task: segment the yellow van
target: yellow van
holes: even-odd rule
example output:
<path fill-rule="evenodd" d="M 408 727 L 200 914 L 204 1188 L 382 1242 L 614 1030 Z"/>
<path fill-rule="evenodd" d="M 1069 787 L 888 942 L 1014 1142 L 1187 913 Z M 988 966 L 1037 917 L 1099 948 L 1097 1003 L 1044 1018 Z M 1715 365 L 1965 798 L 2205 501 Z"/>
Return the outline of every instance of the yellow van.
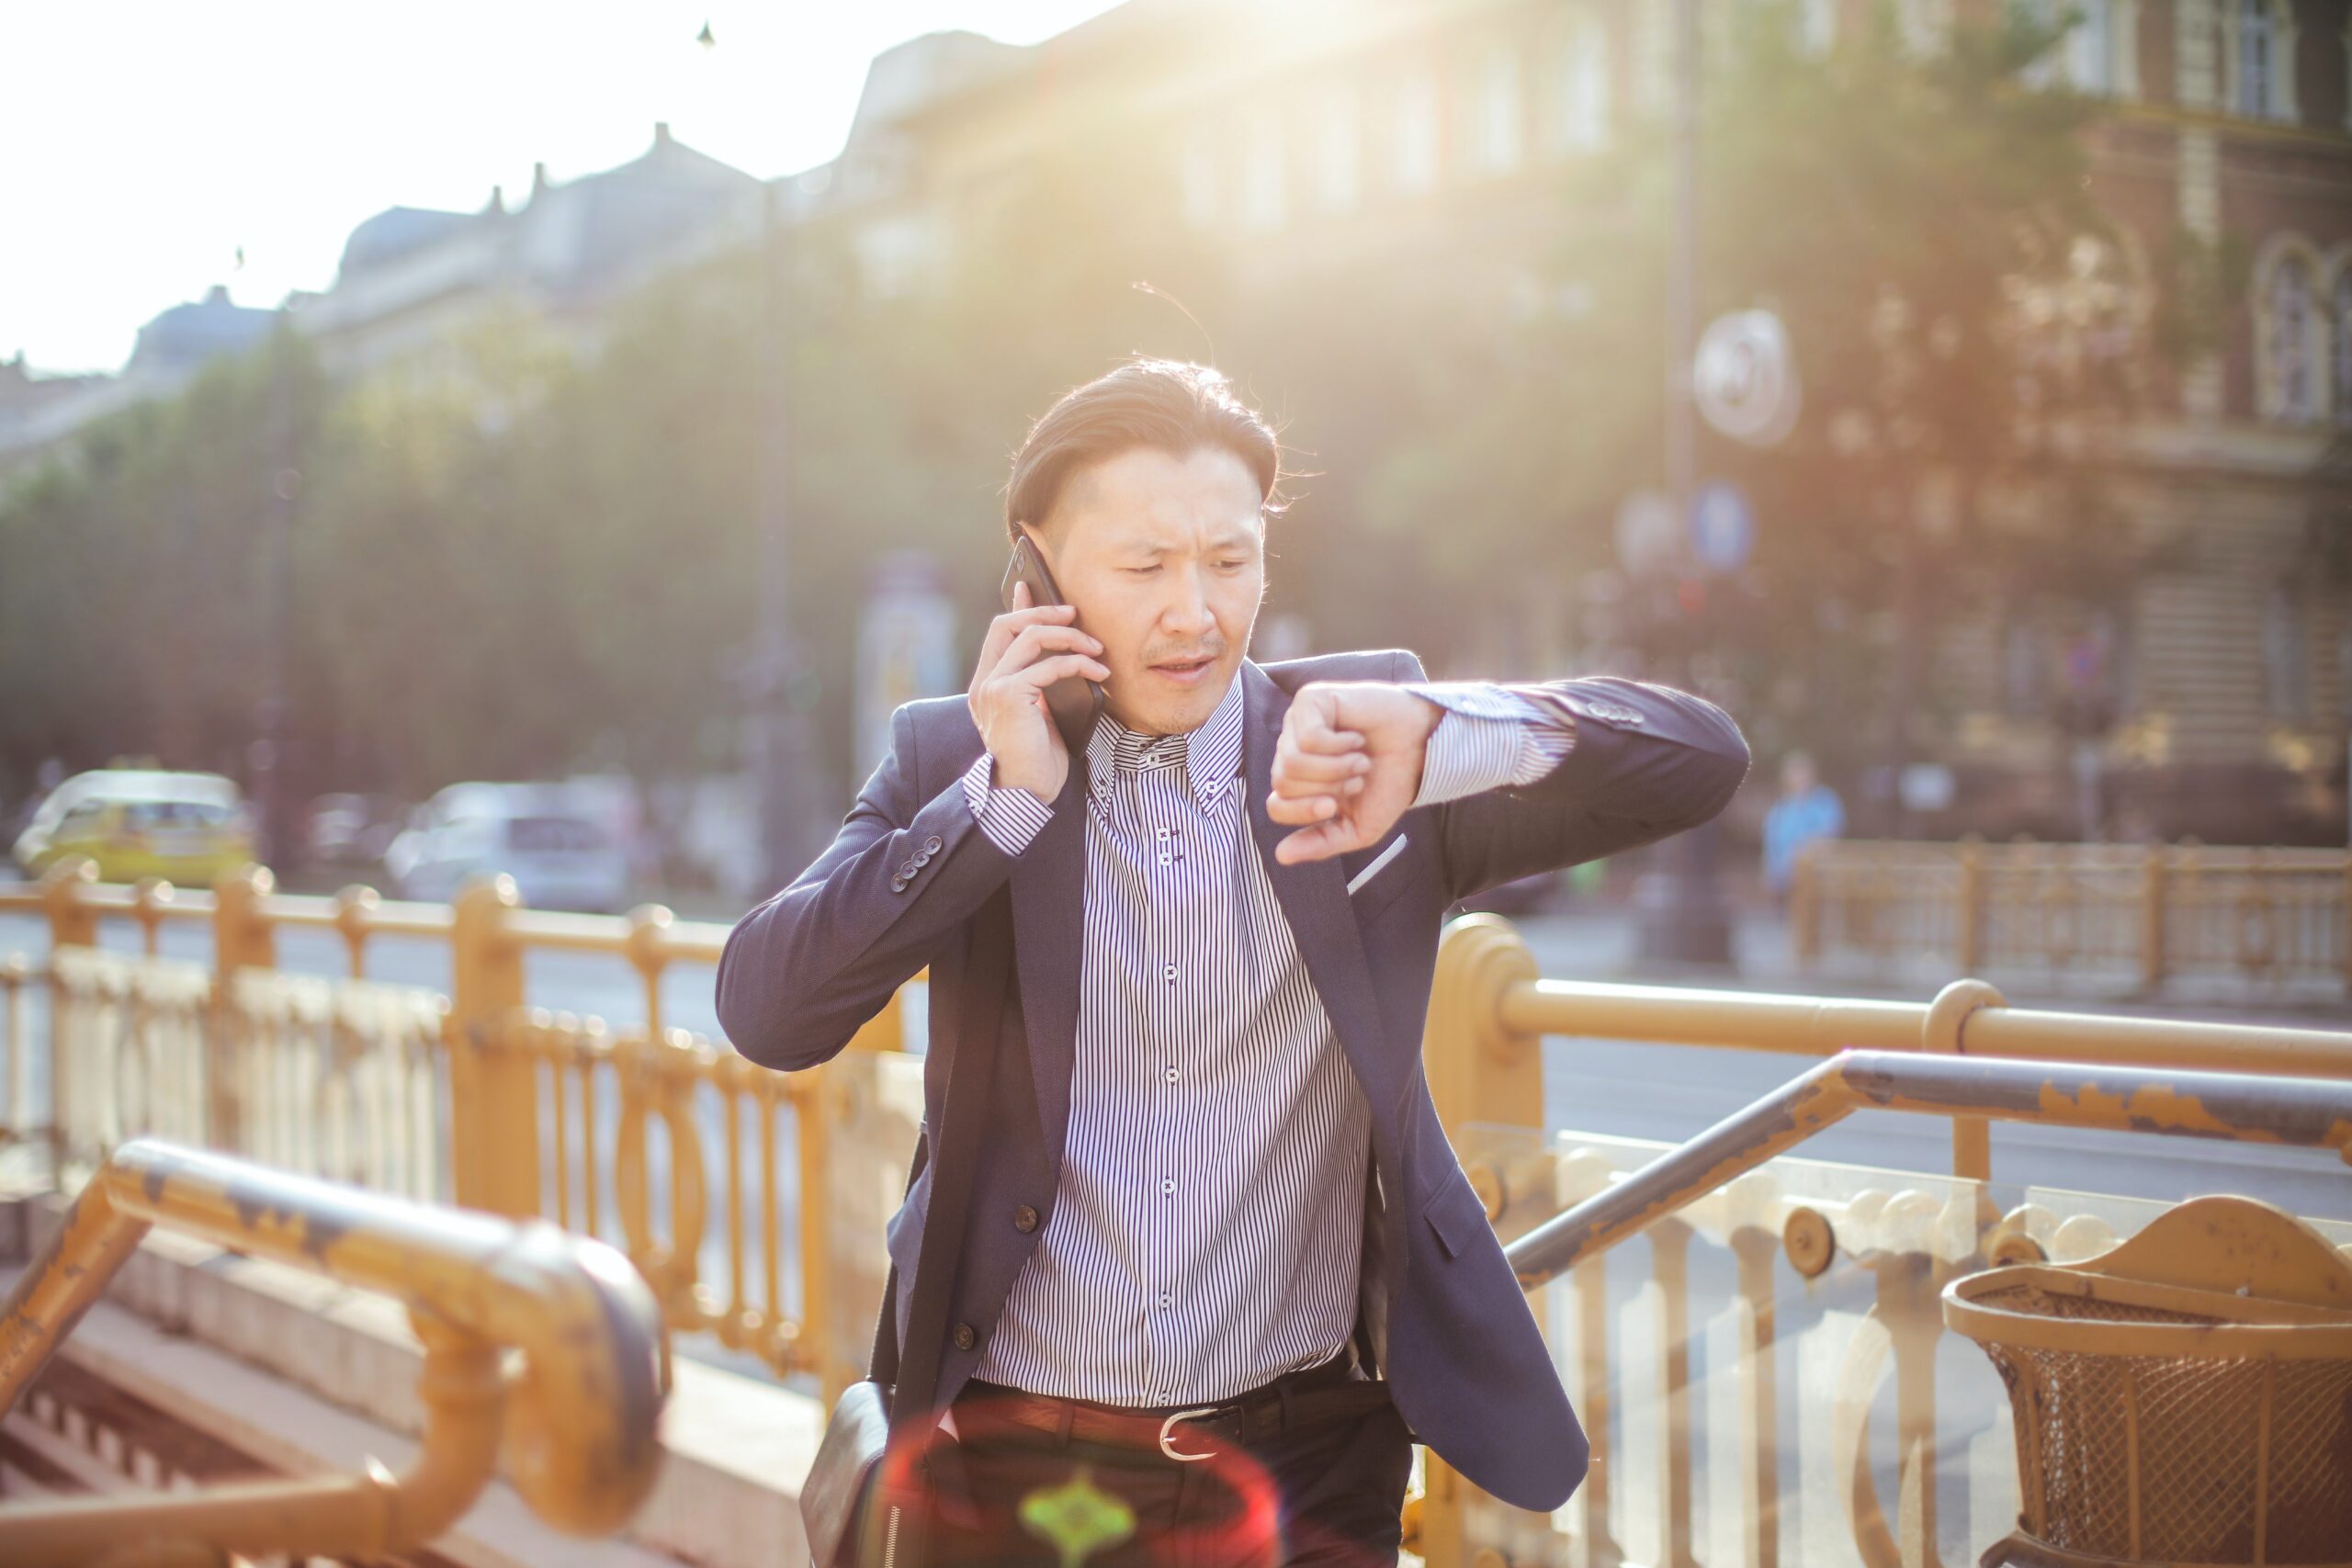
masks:
<path fill-rule="evenodd" d="M 214 773 L 122 768 L 90 771 L 67 778 L 43 801 L 14 846 L 14 858 L 28 876 L 37 876 L 64 857 L 87 854 L 97 862 L 101 881 L 128 883 L 149 874 L 199 886 L 254 858 L 253 814 L 232 779 Z"/>

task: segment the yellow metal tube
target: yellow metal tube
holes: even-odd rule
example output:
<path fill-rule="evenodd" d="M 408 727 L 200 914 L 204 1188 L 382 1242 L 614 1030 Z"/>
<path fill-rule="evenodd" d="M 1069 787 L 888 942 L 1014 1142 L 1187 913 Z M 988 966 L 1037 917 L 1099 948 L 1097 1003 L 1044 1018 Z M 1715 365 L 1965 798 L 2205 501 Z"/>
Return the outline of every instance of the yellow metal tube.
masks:
<path fill-rule="evenodd" d="M 642 1277 L 612 1247 L 536 1221 L 518 1224 L 488 1215 L 432 1206 L 283 1172 L 220 1155 L 143 1138 L 120 1146 L 78 1195 L 62 1228 L 0 1308 L 0 1406 L 12 1403 L 151 1224 L 403 1300 L 428 1348 L 424 1397 L 446 1408 L 427 1428 L 427 1458 L 408 1483 L 369 1482 L 402 1496 L 401 1528 L 426 1518 L 436 1534 L 469 1503 L 498 1449 L 497 1354 L 508 1347 L 523 1352 L 524 1375 L 514 1387 L 505 1441 L 508 1475 L 536 1512 L 556 1527 L 583 1534 L 607 1533 L 632 1515 L 651 1487 L 658 1461 L 657 1421 L 670 1387 L 668 1347 L 658 1307 Z M 312 1492 L 348 1510 L 355 1494 L 305 1483 L 274 1502 L 308 1519 Z M 17 1551 L 17 1511 L 0 1512 L 0 1562 L 31 1562 Z M 310 1551 L 396 1551 L 388 1540 L 331 1542 L 302 1537 Z M 288 1542 L 241 1536 L 232 1544 L 276 1548 Z"/>
<path fill-rule="evenodd" d="M 1508 1032 L 1690 1044 L 1819 1057 L 1845 1049 L 1918 1050 L 1931 1010 L 1927 1004 L 1544 979 L 1510 983 L 1501 990 L 1497 1013 Z M 1967 1019 L 1962 1048 L 1965 1054 L 2090 1063 L 2125 1063 L 2194 1070 L 2352 1077 L 2352 1033 L 2049 1011 L 2002 1006 L 1978 1008 Z"/>

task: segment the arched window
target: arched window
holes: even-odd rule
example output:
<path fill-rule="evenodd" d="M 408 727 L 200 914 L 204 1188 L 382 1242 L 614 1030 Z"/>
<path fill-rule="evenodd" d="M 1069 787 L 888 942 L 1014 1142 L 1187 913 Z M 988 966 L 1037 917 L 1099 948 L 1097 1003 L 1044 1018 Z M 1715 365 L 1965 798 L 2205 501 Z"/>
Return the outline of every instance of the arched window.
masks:
<path fill-rule="evenodd" d="M 1793 41 L 1799 51 L 1817 55 L 1827 53 L 1835 43 L 1838 21 L 1838 0 L 1798 0 L 1792 22 L 1794 32 Z"/>
<path fill-rule="evenodd" d="M 2347 255 L 2338 263 L 2331 309 L 2332 344 L 2332 407 L 2335 423 L 2352 427 L 2352 255 Z"/>
<path fill-rule="evenodd" d="M 1553 145 L 1562 151 L 1590 151 L 1607 144 L 1611 107 L 1611 84 L 1608 37 L 1601 17 L 1588 8 L 1576 15 L 1561 35 L 1556 56 L 1553 120 Z"/>
<path fill-rule="evenodd" d="M 1417 68 L 1407 74 L 1398 85 L 1396 107 L 1394 176 L 1398 188 L 1408 191 L 1425 190 L 1435 182 L 1439 144 L 1438 94 L 1436 84 L 1427 70 Z"/>
<path fill-rule="evenodd" d="M 2111 19 L 2109 0 L 2076 0 L 2075 9 L 2079 15 L 2063 41 L 2064 71 L 2068 84 L 2079 92 L 2104 95 L 2113 88 Z"/>
<path fill-rule="evenodd" d="M 1345 84 L 1332 84 L 1321 94 L 1317 137 L 1317 191 L 1319 203 L 1327 211 L 1344 212 L 1355 207 L 1360 191 L 1360 129 L 1354 90 Z"/>
<path fill-rule="evenodd" d="M 1476 118 L 1473 141 L 1479 167 L 1489 172 L 1506 172 L 1518 166 L 1521 159 L 1522 118 L 1519 55 L 1510 44 L 1498 41 L 1487 48 L 1482 60 L 1478 82 L 1472 98 Z"/>
<path fill-rule="evenodd" d="M 2279 249 L 2259 275 L 2256 322 L 2259 404 L 2264 417 L 2291 423 L 2307 423 L 2319 415 L 2321 404 L 2322 325 L 2314 295 L 2314 266 L 2301 246 Z"/>
<path fill-rule="evenodd" d="M 1272 109 L 1261 108 L 1248 122 L 1241 175 L 1241 218 L 1250 227 L 1264 229 L 1279 225 L 1284 218 L 1286 150 L 1282 121 Z"/>

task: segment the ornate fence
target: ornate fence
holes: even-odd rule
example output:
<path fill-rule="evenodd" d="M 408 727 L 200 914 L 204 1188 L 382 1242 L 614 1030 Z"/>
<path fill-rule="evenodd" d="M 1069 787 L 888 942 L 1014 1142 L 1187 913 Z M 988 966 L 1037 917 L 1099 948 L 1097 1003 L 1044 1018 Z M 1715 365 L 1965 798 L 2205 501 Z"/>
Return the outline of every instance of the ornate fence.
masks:
<path fill-rule="evenodd" d="M 245 1154 L 283 1134 L 276 1159 L 615 1238 L 651 1282 L 668 1321 L 831 1387 L 857 1371 L 881 1282 L 879 1235 L 895 1205 L 921 1108 L 921 1071 L 895 1002 L 833 1063 L 808 1074 L 771 1074 L 662 1021 L 661 979 L 674 966 L 715 964 L 727 929 L 673 922 L 658 908 L 613 919 L 525 911 L 500 885 L 472 886 L 450 908 L 278 896 L 252 871 L 203 894 L 104 887 L 68 873 L 0 900 L 48 917 L 49 957 L 0 971 L 6 1124 L 51 1145 L 69 1179 L 165 1105 L 203 1107 L 205 1142 Z M 1590 1477 L 1557 1517 L 1525 1516 L 1480 1495 L 1431 1457 L 1408 1514 L 1412 1544 L 1437 1568 L 1708 1562 L 1712 1568 L 1956 1563 L 2007 1529 L 2018 1508 L 2006 1401 L 1983 1356 L 1945 1341 L 1935 1292 L 1952 1275 L 2018 1257 L 2086 1257 L 2139 1230 L 2163 1205 L 2056 1190 L 2020 1171 L 1995 1182 L 1984 1122 L 1954 1115 L 1951 1177 L 1780 1156 L 1530 1292 L 1594 1444 Z M 1457 1154 L 1506 1242 L 1617 1186 L 1668 1145 L 1544 1128 L 1541 1041 L 1548 1035 L 1708 1045 L 1821 1058 L 1853 1048 L 2352 1080 L 2352 1035 L 2009 1009 L 1991 986 L 1963 980 L 1924 1005 L 1546 981 L 1508 923 L 1476 915 L 1447 929 L 1432 995 L 1423 1061 Z M 624 1026 L 524 1006 L 523 957 L 545 951 L 612 954 L 643 978 L 646 1023 Z M 447 997 L 365 979 L 370 942 L 390 933 L 448 942 L 454 984 Z M 151 956 L 165 920 L 211 921 L 216 964 L 91 952 L 101 918 L 137 921 Z M 275 970 L 274 932 L 293 925 L 340 933 L 353 979 L 305 980 Z M 44 1061 L 63 1065 L 54 1101 L 16 1096 Z M 203 1091 L 160 1096 L 136 1079 L 168 1074 Z M 25 1016 L 46 1005 L 56 1018 L 44 1052 Z M 2350 1204 L 2327 1233 L 2351 1245 Z"/>
<path fill-rule="evenodd" d="M 1933 958 L 1962 973 L 2039 970 L 2134 979 L 2144 989 L 2188 976 L 2227 976 L 2267 984 L 2332 980 L 2352 988 L 2352 854 L 2337 851 L 2163 845 L 1928 843 L 1832 840 L 1811 845 L 1799 861 L 1790 900 L 1798 960 Z"/>

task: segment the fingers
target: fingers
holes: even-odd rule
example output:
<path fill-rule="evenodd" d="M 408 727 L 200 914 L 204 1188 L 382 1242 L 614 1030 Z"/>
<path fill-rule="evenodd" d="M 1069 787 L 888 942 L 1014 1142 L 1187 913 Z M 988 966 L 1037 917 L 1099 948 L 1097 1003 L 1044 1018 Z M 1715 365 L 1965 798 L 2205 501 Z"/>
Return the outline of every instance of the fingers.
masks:
<path fill-rule="evenodd" d="M 1352 824 L 1343 821 L 1331 821 L 1302 829 L 1283 838 L 1276 843 L 1275 853 L 1278 863 L 1289 864 L 1329 858 L 1362 847 L 1367 840 Z"/>
<path fill-rule="evenodd" d="M 1297 751 L 1335 756 L 1363 748 L 1366 739 L 1360 731 L 1335 727 L 1325 701 L 1295 701 L 1286 714 L 1282 739 Z"/>
<path fill-rule="evenodd" d="M 1009 672 L 1002 679 L 1012 684 L 1040 691 L 1059 680 L 1072 676 L 1081 676 L 1100 681 L 1109 679 L 1109 669 L 1089 656 L 1079 653 L 1068 653 L 1046 658 Z"/>
<path fill-rule="evenodd" d="M 1013 634 L 989 673 L 995 677 L 1008 676 L 1034 664 L 1053 650 L 1073 651 L 1089 656 L 1091 679 L 1108 680 L 1108 669 L 1092 657 L 1103 649 L 1099 640 L 1071 626 L 1031 622 Z"/>
<path fill-rule="evenodd" d="M 1008 649 L 1021 630 L 1032 626 L 1069 625 L 1074 621 L 1075 608 L 1069 605 L 1031 605 L 1028 583 L 1019 581 L 1014 587 L 1015 607 L 991 618 L 976 666 L 975 686 L 996 672 Z"/>

